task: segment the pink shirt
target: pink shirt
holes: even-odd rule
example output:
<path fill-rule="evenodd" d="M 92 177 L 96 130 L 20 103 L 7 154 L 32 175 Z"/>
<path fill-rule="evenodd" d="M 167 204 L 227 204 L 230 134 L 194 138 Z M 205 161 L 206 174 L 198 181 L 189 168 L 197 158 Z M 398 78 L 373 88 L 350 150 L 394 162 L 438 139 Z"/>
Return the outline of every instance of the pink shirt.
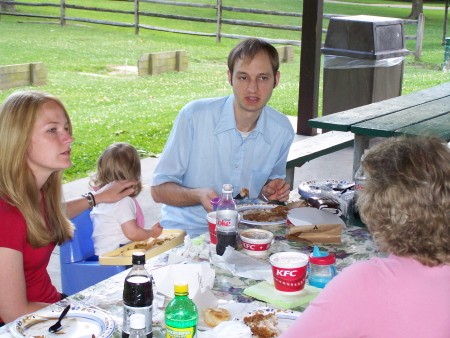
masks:
<path fill-rule="evenodd" d="M 434 267 L 427 267 L 413 259 L 391 255 L 387 258 L 373 258 L 369 261 L 359 262 L 345 269 L 335 278 L 331 281 L 321 293 L 308 307 L 295 323 L 280 337 L 287 338 L 307 337 L 311 338 L 368 337 L 393 337 L 398 338 L 409 337 L 446 338 L 450 337 L 450 265 Z"/>

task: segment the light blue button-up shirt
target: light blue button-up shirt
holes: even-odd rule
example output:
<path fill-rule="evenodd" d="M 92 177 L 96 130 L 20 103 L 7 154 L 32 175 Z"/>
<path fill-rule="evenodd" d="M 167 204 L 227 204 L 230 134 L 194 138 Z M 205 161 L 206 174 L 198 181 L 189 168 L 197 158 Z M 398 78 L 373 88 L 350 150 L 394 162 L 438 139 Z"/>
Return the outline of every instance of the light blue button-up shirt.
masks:
<path fill-rule="evenodd" d="M 287 157 L 295 133 L 289 119 L 279 112 L 267 106 L 263 110 L 257 122 L 256 128 L 244 139 L 236 126 L 233 107 L 234 95 L 225 97 L 199 100 L 191 102 L 182 109 L 177 117 L 158 164 L 154 170 L 152 186 L 156 186 L 166 182 L 174 182 L 189 188 L 212 188 L 221 196 L 222 184 L 229 183 L 233 185 L 233 196 L 237 195 L 243 187 L 249 189 L 251 199 L 257 198 L 268 179 L 285 178 Z M 206 212 L 202 205 L 178 207 L 163 204 L 161 224 L 165 229 L 182 228 L 193 237 L 208 231 Z"/>

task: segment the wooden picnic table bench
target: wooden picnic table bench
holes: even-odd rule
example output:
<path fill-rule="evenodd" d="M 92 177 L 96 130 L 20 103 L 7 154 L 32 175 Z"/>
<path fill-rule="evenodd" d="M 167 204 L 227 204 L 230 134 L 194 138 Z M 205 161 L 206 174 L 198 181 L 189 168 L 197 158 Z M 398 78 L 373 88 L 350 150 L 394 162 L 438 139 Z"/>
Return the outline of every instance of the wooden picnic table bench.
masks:
<path fill-rule="evenodd" d="M 314 128 L 320 128 L 324 130 L 330 130 L 354 133 L 355 137 L 353 167 L 353 173 L 355 173 L 360 164 L 360 160 L 364 150 L 368 148 L 370 138 L 377 137 L 391 137 L 401 135 L 434 135 L 446 140 L 450 140 L 450 81 L 437 86 L 405 95 L 381 101 L 367 105 L 309 120 L 308 125 Z"/>
<path fill-rule="evenodd" d="M 296 167 L 300 167 L 307 162 L 321 156 L 349 147 L 353 145 L 354 135 L 349 132 L 333 131 L 304 138 L 299 138 L 297 135 L 292 144 L 288 156 L 286 166 L 286 180 L 290 185 L 293 190 L 294 176 Z"/>

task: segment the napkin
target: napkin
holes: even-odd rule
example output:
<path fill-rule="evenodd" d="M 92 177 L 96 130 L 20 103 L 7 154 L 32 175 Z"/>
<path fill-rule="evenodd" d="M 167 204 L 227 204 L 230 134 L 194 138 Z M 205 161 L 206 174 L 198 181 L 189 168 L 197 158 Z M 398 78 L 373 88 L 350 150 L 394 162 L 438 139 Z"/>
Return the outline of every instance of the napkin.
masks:
<path fill-rule="evenodd" d="M 185 235 L 183 246 L 175 248 L 169 252 L 168 263 L 173 264 L 190 261 L 197 258 L 204 259 L 209 259 L 209 247 L 205 242 L 202 236 L 192 239 L 189 235 Z"/>
<path fill-rule="evenodd" d="M 280 308 L 285 309 L 291 309 L 296 307 L 305 305 L 309 303 L 316 298 L 322 289 L 318 288 L 308 285 L 306 285 L 301 293 L 293 295 L 283 294 L 275 289 L 274 285 L 264 281 L 249 287 L 244 290 L 244 294 L 266 302 Z"/>
<path fill-rule="evenodd" d="M 179 281 L 187 282 L 189 287 L 189 296 L 193 299 L 205 295 L 205 298 L 212 288 L 214 284 L 215 275 L 215 271 L 210 267 L 209 263 L 203 262 L 202 263 L 192 264 L 172 264 L 152 270 L 152 274 L 156 285 L 157 292 L 162 294 L 170 298 L 174 298 L 174 284 Z"/>
<path fill-rule="evenodd" d="M 248 326 L 243 323 L 239 321 L 224 321 L 217 326 L 213 329 L 204 332 L 198 331 L 197 334 L 198 338 L 252 338 L 252 334 L 251 330 Z"/>
<path fill-rule="evenodd" d="M 230 271 L 233 275 L 258 280 L 269 280 L 273 279 L 272 269 L 270 263 L 266 260 L 257 259 L 237 251 L 229 245 L 222 256 L 215 254 L 211 255 L 211 263 L 225 270 Z"/>

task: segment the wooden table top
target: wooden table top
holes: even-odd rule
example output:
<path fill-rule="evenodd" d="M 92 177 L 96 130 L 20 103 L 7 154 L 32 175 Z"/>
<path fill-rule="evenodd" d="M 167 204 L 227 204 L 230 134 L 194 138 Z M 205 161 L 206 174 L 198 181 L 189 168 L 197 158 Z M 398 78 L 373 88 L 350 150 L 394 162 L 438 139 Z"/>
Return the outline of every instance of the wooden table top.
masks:
<path fill-rule="evenodd" d="M 416 135 L 434 135 L 446 140 L 450 140 L 450 82 L 448 82 L 431 88 L 374 103 L 325 116 L 309 120 L 308 125 L 315 128 L 321 128 L 325 130 L 352 131 L 355 134 L 373 137 L 387 137 L 396 136 L 401 134 Z"/>

